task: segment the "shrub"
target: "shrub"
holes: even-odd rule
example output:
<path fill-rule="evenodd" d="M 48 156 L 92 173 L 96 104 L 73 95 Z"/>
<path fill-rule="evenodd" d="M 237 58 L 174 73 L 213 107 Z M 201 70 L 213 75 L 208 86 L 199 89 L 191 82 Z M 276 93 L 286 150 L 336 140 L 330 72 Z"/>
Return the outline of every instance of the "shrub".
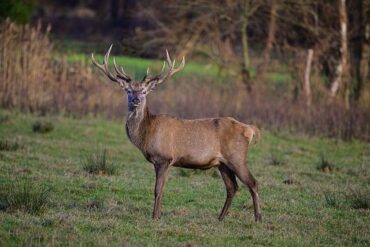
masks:
<path fill-rule="evenodd" d="M 14 151 L 19 150 L 17 149 L 21 148 L 21 146 L 18 142 L 6 140 L 0 140 L 0 151 Z"/>
<path fill-rule="evenodd" d="M 84 170 L 89 173 L 93 174 L 104 175 L 111 175 L 115 174 L 116 170 L 115 166 L 112 165 L 107 162 L 107 152 L 104 148 L 103 152 L 99 152 L 99 151 L 94 154 L 85 155 L 81 160 L 83 170 Z"/>
<path fill-rule="evenodd" d="M 326 203 L 329 207 L 340 208 L 366 209 L 370 209 L 370 192 L 369 188 L 365 189 L 361 188 L 363 189 L 350 189 L 346 191 L 342 192 L 328 192 L 324 193 L 324 195 Z"/>
<path fill-rule="evenodd" d="M 370 192 L 369 190 L 365 191 L 357 189 L 358 190 L 351 190 L 346 196 L 346 198 L 352 208 L 357 209 L 370 209 Z"/>
<path fill-rule="evenodd" d="M 35 6 L 35 0 L 30 0 L 26 1 L 20 0 L 14 0 L 10 1 L 3 1 L 0 5 L 0 19 L 6 18 L 6 17 L 10 18 L 18 23 L 26 23 L 30 21 L 34 12 Z"/>
<path fill-rule="evenodd" d="M 324 193 L 325 200 L 327 205 L 330 207 L 339 208 L 341 206 L 341 202 L 340 198 L 339 198 L 337 193 L 333 192 L 328 192 Z"/>
<path fill-rule="evenodd" d="M 322 153 L 320 156 L 320 159 L 317 166 L 317 169 L 321 171 L 326 173 L 330 173 L 334 171 L 336 169 L 334 164 L 333 164 L 329 161 L 328 160 Z"/>
<path fill-rule="evenodd" d="M 28 213 L 33 214 L 37 214 L 42 212 L 45 210 L 48 199 L 49 193 L 49 189 L 42 185 L 35 184 L 33 181 L 29 180 L 22 181 L 18 180 L 10 185 L 5 183 L 0 184 L 0 210 L 13 211 L 19 210 Z"/>
<path fill-rule="evenodd" d="M 38 133 L 47 133 L 53 130 L 54 128 L 53 122 L 45 121 L 38 120 L 34 122 L 32 126 L 33 132 Z"/>
<path fill-rule="evenodd" d="M 90 59 L 87 66 L 86 62 L 74 62 L 68 63 L 65 55 L 57 52 L 49 38 L 50 27 L 43 27 L 40 22 L 36 26 L 26 25 L 18 25 L 8 20 L 0 23 L 0 54 L 6 54 L 6 56 L 0 56 L 0 106 L 7 108 L 16 108 L 25 111 L 48 113 L 62 112 L 69 114 L 80 114 L 110 112 L 108 114 L 112 117 L 112 110 L 117 113 L 122 109 L 122 96 L 120 91 L 112 91 L 112 88 L 103 83 L 103 78 L 100 74 L 94 75 L 90 67 Z"/>

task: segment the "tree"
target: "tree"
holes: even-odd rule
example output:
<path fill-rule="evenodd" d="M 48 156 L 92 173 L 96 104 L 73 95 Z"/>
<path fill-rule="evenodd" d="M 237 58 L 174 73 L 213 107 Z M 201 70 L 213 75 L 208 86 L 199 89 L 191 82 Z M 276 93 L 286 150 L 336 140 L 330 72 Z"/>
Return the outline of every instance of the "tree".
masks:
<path fill-rule="evenodd" d="M 330 88 L 330 94 L 331 98 L 335 97 L 340 87 L 345 87 L 345 103 L 347 108 L 349 108 L 349 68 L 348 55 L 349 57 L 348 50 L 348 36 L 347 38 L 348 21 L 346 7 L 346 0 L 338 0 L 339 21 L 340 23 L 340 61 L 337 66 L 336 74 Z"/>
<path fill-rule="evenodd" d="M 270 61 L 270 57 L 274 42 L 275 42 L 276 23 L 277 11 L 278 5 L 277 0 L 270 0 L 269 5 L 270 3 L 270 13 L 268 29 L 268 35 L 266 41 L 266 45 L 263 54 L 263 61 L 259 68 L 259 77 L 264 78 L 266 73 L 267 67 Z"/>
<path fill-rule="evenodd" d="M 10 0 L 6 1 L 3 1 L 0 5 L 0 19 L 10 18 L 12 20 L 18 23 L 23 24 L 24 24 L 30 21 L 34 11 L 35 5 L 35 1 L 33 0 L 23 1 L 25 0 Z"/>
<path fill-rule="evenodd" d="M 251 60 L 249 54 L 248 27 L 251 19 L 265 2 L 258 0 L 244 0 L 240 1 L 232 0 L 223 1 L 219 0 L 201 0 L 193 1 L 171 0 L 165 6 L 156 1 L 144 2 L 139 9 L 140 15 L 145 17 L 151 24 L 146 30 L 139 29 L 135 38 L 134 44 L 140 44 L 139 48 L 144 53 L 154 49 L 162 50 L 164 46 L 173 46 L 179 55 L 186 55 L 191 51 L 195 51 L 211 58 L 222 68 L 226 69 L 232 73 L 238 74 L 249 91 L 252 87 L 249 72 L 251 65 Z M 240 47 L 241 55 L 236 52 Z"/>

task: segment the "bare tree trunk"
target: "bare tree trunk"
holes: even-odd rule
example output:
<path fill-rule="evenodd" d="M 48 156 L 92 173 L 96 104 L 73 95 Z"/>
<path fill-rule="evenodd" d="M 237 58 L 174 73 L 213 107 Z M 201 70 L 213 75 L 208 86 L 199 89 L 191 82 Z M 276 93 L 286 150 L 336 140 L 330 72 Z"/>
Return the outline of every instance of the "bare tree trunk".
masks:
<path fill-rule="evenodd" d="M 305 93 L 306 99 L 306 106 L 309 107 L 311 106 L 312 100 L 311 90 L 310 81 L 310 76 L 312 64 L 313 56 L 314 52 L 313 49 L 309 49 L 308 51 L 305 69 L 304 76 L 304 82 L 303 89 Z"/>
<path fill-rule="evenodd" d="M 370 23 L 367 23 L 365 27 L 365 35 L 364 40 L 362 45 L 362 49 L 360 67 L 360 76 L 362 83 L 365 83 L 369 76 L 369 72 L 370 52 Z"/>
<path fill-rule="evenodd" d="M 345 86 L 345 99 L 346 107 L 350 108 L 349 107 L 349 89 L 348 80 L 348 65 L 349 67 L 348 60 L 348 47 L 347 32 L 347 28 L 348 20 L 346 10 L 346 0 L 338 0 L 340 18 L 341 36 L 341 46 L 340 50 L 341 54 L 341 58 L 339 63 L 337 67 L 336 74 L 330 88 L 330 98 L 333 99 L 338 94 L 339 88 Z"/>
<path fill-rule="evenodd" d="M 369 74 L 370 58 L 370 16 L 369 18 L 370 12 L 370 4 L 368 1 L 364 0 L 363 3 L 363 14 L 362 12 L 363 19 L 363 23 L 364 27 L 362 36 L 363 35 L 361 51 L 361 58 L 359 68 L 359 75 L 360 85 L 358 95 L 358 99 L 359 97 L 361 92 L 360 91 L 364 86 L 364 84 L 368 81 L 370 73 Z"/>
<path fill-rule="evenodd" d="M 242 40 L 243 56 L 243 61 L 244 67 L 249 68 L 250 64 L 249 52 L 248 35 L 247 31 L 248 23 L 248 18 L 247 16 L 243 16 L 242 20 L 241 31 Z"/>
<path fill-rule="evenodd" d="M 241 68 L 241 75 L 243 84 L 245 85 L 248 92 L 252 92 L 252 84 L 249 71 L 250 63 L 249 52 L 248 35 L 247 31 L 248 23 L 248 17 L 246 13 L 244 13 L 242 17 L 241 31 L 242 45 L 242 50 L 243 58 Z M 247 9 L 243 10 L 246 11 L 246 10 Z"/>
<path fill-rule="evenodd" d="M 262 78 L 264 78 L 266 73 L 267 67 L 270 61 L 270 57 L 273 45 L 275 41 L 276 20 L 277 6 L 276 0 L 271 0 L 270 2 L 271 6 L 270 15 L 270 20 L 268 30 L 268 35 L 266 43 L 266 46 L 263 55 L 263 61 L 260 67 L 259 75 L 258 76 Z"/>
<path fill-rule="evenodd" d="M 300 49 L 294 49 L 294 57 L 290 62 L 293 69 L 293 83 L 292 98 L 292 102 L 295 103 L 298 101 L 300 95 L 302 90 L 302 86 L 304 85 L 304 81 L 305 63 L 305 58 L 306 56 L 304 50 Z"/>

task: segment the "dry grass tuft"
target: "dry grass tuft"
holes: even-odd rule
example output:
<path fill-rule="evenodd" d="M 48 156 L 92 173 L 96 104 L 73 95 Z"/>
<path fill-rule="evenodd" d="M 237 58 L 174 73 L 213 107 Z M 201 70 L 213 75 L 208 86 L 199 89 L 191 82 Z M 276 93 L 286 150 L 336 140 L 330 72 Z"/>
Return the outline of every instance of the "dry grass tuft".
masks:
<path fill-rule="evenodd" d="M 44 113 L 49 112 L 76 113 L 82 114 L 103 112 L 116 106 L 122 107 L 120 95 L 102 84 L 99 77 L 93 75 L 90 67 L 83 63 L 67 63 L 66 57 L 60 54 L 56 53 L 51 42 L 48 37 L 50 26 L 44 31 L 40 23 L 34 27 L 28 25 L 22 26 L 17 25 L 7 20 L 0 24 L 0 102 L 1 106 L 9 108 L 16 108 L 27 111 Z"/>
<path fill-rule="evenodd" d="M 38 185 L 30 180 L 20 181 L 20 180 L 10 184 L 6 184 L 0 183 L 0 210 L 5 211 L 15 211 L 19 210 L 28 213 L 33 214 L 37 214 L 41 213 L 45 210 L 49 195 L 49 188 L 42 185 Z"/>

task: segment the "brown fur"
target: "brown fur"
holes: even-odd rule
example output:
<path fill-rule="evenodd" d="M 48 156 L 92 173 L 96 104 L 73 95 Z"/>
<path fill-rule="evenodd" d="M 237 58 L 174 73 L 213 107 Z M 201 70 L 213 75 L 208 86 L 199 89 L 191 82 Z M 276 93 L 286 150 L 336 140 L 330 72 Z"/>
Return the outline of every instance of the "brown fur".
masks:
<path fill-rule="evenodd" d="M 148 161 L 154 164 L 157 176 L 156 201 L 153 213 L 154 218 L 160 218 L 160 208 L 161 200 L 165 178 L 168 168 L 172 166 L 195 169 L 207 169 L 218 166 L 227 188 L 228 196 L 223 210 L 219 218 L 222 220 L 226 213 L 237 187 L 235 176 L 248 186 L 255 204 L 255 215 L 256 221 L 261 220 L 256 182 L 245 165 L 245 159 L 248 148 L 253 138 L 258 141 L 260 137 L 260 133 L 257 127 L 242 123 L 230 117 L 224 118 L 214 118 L 206 119 L 186 120 L 164 115 L 152 115 L 144 103 L 134 112 L 128 115 L 126 126 L 128 136 L 133 143 L 141 150 Z"/>
<path fill-rule="evenodd" d="M 109 71 L 108 62 L 112 44 L 104 58 L 103 64 L 98 64 L 92 54 L 92 61 L 110 80 L 121 86 L 128 96 L 128 112 L 126 126 L 127 134 L 132 143 L 140 149 L 148 161 L 154 165 L 156 176 L 154 209 L 153 210 L 153 218 L 158 219 L 161 214 L 161 204 L 163 192 L 163 188 L 168 170 L 172 166 L 195 169 L 207 169 L 213 167 L 218 167 L 226 188 L 227 197 L 218 220 L 223 219 L 226 214 L 238 187 L 236 177 L 249 188 L 253 200 L 255 220 L 260 222 L 261 216 L 257 183 L 245 164 L 248 147 L 254 137 L 257 143 L 260 137 L 260 133 L 257 127 L 239 122 L 231 117 L 206 119 L 186 120 L 164 115 L 152 115 L 146 105 L 146 95 L 158 85 L 183 68 L 185 64 L 185 57 L 179 67 L 175 68 L 175 61 L 171 61 L 169 54 L 166 51 L 168 71 L 157 76 L 151 77 L 148 71 L 141 83 L 133 82 L 123 69 L 119 70 L 114 62 L 116 76 Z"/>

